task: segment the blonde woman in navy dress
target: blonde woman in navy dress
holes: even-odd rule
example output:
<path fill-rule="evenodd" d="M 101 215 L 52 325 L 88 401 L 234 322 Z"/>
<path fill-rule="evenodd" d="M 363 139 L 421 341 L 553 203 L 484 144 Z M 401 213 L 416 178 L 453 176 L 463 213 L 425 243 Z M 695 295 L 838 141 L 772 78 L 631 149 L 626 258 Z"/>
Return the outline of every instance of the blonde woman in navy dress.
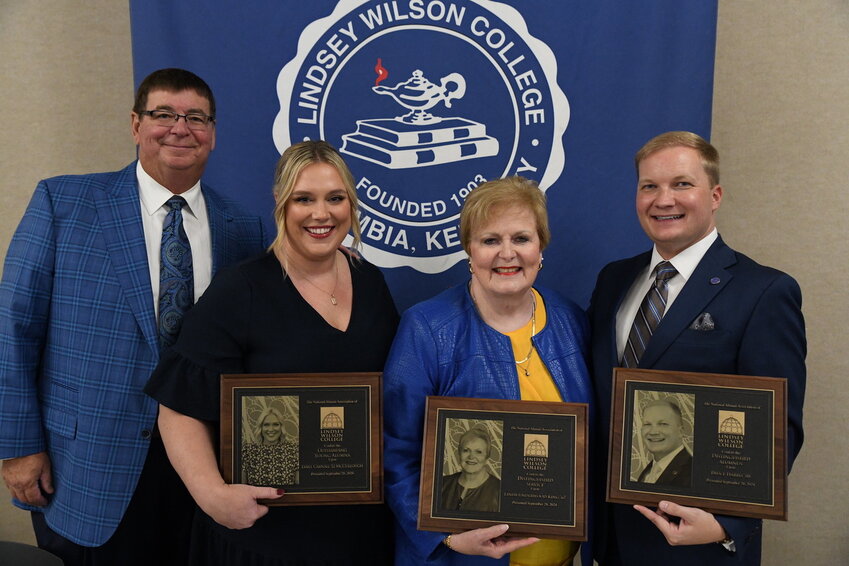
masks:
<path fill-rule="evenodd" d="M 307 141 L 288 148 L 279 160 L 275 177 L 275 219 L 279 232 L 268 253 L 221 273 L 186 318 L 181 335 L 173 350 L 161 361 L 146 390 L 161 403 L 159 425 L 170 459 L 198 505 L 193 531 L 191 558 L 194 565 L 339 565 L 391 563 L 392 533 L 387 509 L 383 505 L 266 507 L 256 500 L 286 497 L 280 488 L 223 483 L 216 461 L 219 413 L 219 376 L 223 373 L 288 373 L 381 371 L 397 324 L 398 315 L 380 270 L 340 247 L 349 230 L 360 241 L 354 180 L 339 153 L 324 141 Z"/>

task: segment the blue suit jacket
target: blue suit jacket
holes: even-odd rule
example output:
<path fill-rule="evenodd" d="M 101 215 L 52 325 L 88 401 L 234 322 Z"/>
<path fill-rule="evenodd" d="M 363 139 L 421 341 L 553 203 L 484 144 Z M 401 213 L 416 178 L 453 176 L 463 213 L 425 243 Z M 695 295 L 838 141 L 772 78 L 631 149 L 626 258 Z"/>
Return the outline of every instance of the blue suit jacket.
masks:
<path fill-rule="evenodd" d="M 157 403 L 142 390 L 160 355 L 134 162 L 121 171 L 79 176 L 61 176 L 40 182 L 10 245 L 0 286 L 0 458 L 18 457 L 47 450 L 51 459 L 55 493 L 43 511 L 52 530 L 83 546 L 100 546 L 111 536 L 123 515 L 136 486 L 147 453 L 157 413 Z M 260 218 L 244 214 L 236 205 L 203 186 L 212 240 L 213 273 L 220 267 L 262 251 L 266 239 Z"/>
<path fill-rule="evenodd" d="M 788 454 L 790 466 L 803 442 L 802 413 L 805 384 L 806 340 L 801 305 L 801 292 L 796 281 L 785 273 L 761 265 L 728 247 L 720 237 L 711 246 L 655 331 L 639 364 L 639 368 L 780 377 L 788 379 Z M 736 554 L 729 553 L 719 544 L 670 547 L 655 526 L 627 505 L 604 505 L 596 532 L 596 558 L 601 564 L 613 543 L 626 564 L 680 564 L 713 566 L 721 564 L 760 564 L 761 522 L 757 520 L 723 516 L 716 517 L 736 544 Z M 597 396 L 601 430 L 609 431 L 612 376 L 613 367 L 618 366 L 615 331 L 616 312 L 635 279 L 650 261 L 651 253 L 608 264 L 600 273 L 593 294 L 589 313 L 592 330 L 591 354 L 594 383 Z M 710 313 L 716 326 L 711 332 L 688 328 L 704 312 Z M 607 433 L 598 436 L 600 443 L 607 443 Z M 597 451 L 606 459 L 607 445 Z"/>

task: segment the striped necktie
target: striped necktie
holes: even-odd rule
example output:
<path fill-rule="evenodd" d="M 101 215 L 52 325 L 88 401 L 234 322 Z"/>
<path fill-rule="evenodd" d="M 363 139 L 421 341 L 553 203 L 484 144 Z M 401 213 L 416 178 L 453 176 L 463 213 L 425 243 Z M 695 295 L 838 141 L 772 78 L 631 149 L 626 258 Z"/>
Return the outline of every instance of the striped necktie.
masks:
<path fill-rule="evenodd" d="M 193 304 L 193 266 L 191 248 L 183 224 L 182 207 L 187 203 L 182 197 L 174 196 L 165 203 L 171 208 L 166 216 L 163 226 L 160 255 L 160 276 L 158 320 L 159 326 L 159 342 L 161 352 L 173 345 L 179 332 L 184 314 Z"/>
<path fill-rule="evenodd" d="M 629 333 L 621 364 L 624 367 L 637 367 L 642 356 L 654 331 L 658 325 L 665 312 L 668 293 L 668 280 L 676 275 L 677 271 L 669 261 L 662 261 L 657 266 L 655 270 L 656 275 L 654 284 L 650 287 L 641 304 Z"/>

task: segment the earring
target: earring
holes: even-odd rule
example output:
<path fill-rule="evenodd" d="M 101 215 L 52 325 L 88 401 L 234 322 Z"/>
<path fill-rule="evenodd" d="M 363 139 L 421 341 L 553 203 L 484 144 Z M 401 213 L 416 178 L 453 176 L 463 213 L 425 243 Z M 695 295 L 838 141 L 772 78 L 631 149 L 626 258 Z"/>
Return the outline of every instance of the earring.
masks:
<path fill-rule="evenodd" d="M 543 267 L 543 256 L 541 255 L 540 261 L 538 266 L 538 270 L 541 270 Z"/>
<path fill-rule="evenodd" d="M 473 265 L 472 267 L 472 262 L 471 258 L 468 258 L 468 266 L 469 272 L 470 274 L 474 274 Z"/>

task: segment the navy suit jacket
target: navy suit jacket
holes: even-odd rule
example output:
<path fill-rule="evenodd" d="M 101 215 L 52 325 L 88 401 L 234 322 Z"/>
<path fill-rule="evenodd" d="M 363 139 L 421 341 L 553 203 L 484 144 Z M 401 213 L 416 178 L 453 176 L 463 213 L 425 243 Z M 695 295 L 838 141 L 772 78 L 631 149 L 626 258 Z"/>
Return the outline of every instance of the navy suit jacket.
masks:
<path fill-rule="evenodd" d="M 123 516 L 136 485 L 146 457 L 157 413 L 157 403 L 142 391 L 159 357 L 156 323 L 134 162 L 121 171 L 78 176 L 63 176 L 41 181 L 11 242 L 0 286 L 0 458 L 19 457 L 47 450 L 51 459 L 55 492 L 46 508 L 23 507 L 43 511 L 52 530 L 83 546 L 100 546 L 111 536 Z M 221 267 L 261 252 L 266 241 L 261 219 L 246 213 L 202 184 L 212 240 L 213 273 Z"/>
<path fill-rule="evenodd" d="M 639 368 L 779 377 L 788 379 L 788 459 L 791 466 L 803 442 L 802 413 L 806 374 L 805 366 L 806 344 L 800 289 L 795 280 L 783 272 L 761 265 L 733 250 L 717 237 L 656 329 L 639 364 Z M 596 530 L 596 558 L 602 564 L 614 544 L 625 564 L 680 564 L 713 566 L 721 564 L 760 564 L 761 526 L 760 520 L 723 516 L 716 517 L 736 544 L 736 553 L 730 553 L 718 544 L 671 547 L 653 524 L 627 505 L 606 504 L 597 515 L 600 522 Z M 601 430 L 609 431 L 611 403 L 612 369 L 618 365 L 615 330 L 616 315 L 622 301 L 638 275 L 649 264 L 651 251 L 638 256 L 609 264 L 600 272 L 590 305 L 592 371 L 597 399 Z M 703 313 L 710 313 L 715 325 L 713 331 L 695 330 L 689 327 Z M 600 434 L 599 456 L 606 460 L 608 451 L 606 434 Z"/>

